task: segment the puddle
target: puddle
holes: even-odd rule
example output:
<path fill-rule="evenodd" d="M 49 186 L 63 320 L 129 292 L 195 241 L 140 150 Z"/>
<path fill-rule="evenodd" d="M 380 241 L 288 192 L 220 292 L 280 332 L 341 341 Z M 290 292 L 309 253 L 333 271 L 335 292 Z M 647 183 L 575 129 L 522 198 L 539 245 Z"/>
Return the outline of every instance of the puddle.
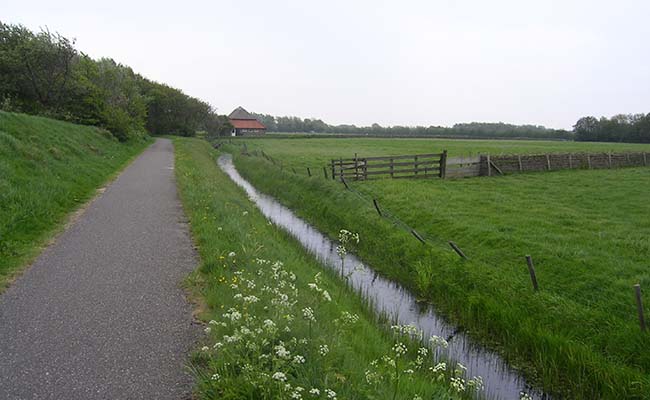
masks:
<path fill-rule="evenodd" d="M 548 399 L 548 397 L 532 390 L 521 376 L 506 364 L 496 353 L 488 351 L 475 344 L 466 336 L 437 316 L 431 307 L 419 304 L 411 293 L 400 285 L 380 276 L 369 266 L 353 255 L 347 254 L 345 261 L 345 275 L 350 274 L 350 283 L 368 299 L 377 312 L 386 314 L 391 321 L 395 320 L 400 324 L 414 324 L 424 332 L 424 337 L 435 335 L 448 339 L 449 347 L 440 354 L 449 360 L 460 363 L 467 367 L 467 377 L 479 376 L 483 378 L 485 388 L 483 394 L 490 399 L 519 400 L 521 391 L 527 393 L 534 399 Z M 286 230 L 322 263 L 338 271 L 340 270 L 340 259 L 336 251 L 336 243 L 321 233 L 273 198 L 259 192 L 239 174 L 234 166 L 230 155 L 222 155 L 218 161 L 219 166 L 234 182 L 245 190 L 250 198 L 270 221 Z"/>

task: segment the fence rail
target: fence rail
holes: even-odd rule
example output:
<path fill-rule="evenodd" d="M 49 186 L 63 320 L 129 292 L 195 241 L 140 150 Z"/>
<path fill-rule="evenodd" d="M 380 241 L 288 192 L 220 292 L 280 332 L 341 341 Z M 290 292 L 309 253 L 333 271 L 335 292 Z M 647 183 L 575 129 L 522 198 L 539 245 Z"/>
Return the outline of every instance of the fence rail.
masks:
<path fill-rule="evenodd" d="M 444 178 L 446 169 L 447 157 L 447 152 L 446 150 L 441 153 L 374 157 L 358 157 L 355 153 L 355 157 L 350 159 L 331 159 L 330 166 L 332 179 L 367 180 L 381 177 L 381 175 L 388 175 L 392 178 L 428 178 L 435 177 Z"/>

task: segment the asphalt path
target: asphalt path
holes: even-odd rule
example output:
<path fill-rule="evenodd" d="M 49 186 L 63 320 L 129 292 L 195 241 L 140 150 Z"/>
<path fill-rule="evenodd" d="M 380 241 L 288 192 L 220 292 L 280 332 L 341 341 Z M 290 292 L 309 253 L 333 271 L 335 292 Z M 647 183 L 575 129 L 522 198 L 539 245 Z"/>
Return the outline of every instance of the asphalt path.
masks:
<path fill-rule="evenodd" d="M 186 368 L 189 353 L 199 329 L 193 322 L 191 308 L 180 285 L 181 281 L 196 265 L 196 258 L 176 189 L 173 167 L 173 145 L 169 139 L 159 139 L 133 162 L 88 208 L 78 220 L 56 239 L 12 286 L 0 296 L 0 399 L 185 399 L 190 397 L 193 382 Z"/>

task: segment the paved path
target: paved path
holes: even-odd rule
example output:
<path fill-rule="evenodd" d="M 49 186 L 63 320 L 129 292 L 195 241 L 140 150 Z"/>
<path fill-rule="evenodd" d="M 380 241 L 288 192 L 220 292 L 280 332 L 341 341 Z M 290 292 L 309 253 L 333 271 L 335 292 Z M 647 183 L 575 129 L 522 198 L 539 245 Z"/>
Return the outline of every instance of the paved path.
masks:
<path fill-rule="evenodd" d="M 191 310 L 178 283 L 195 267 L 196 260 L 176 190 L 173 172 L 173 145 L 168 139 L 159 139 L 127 168 L 68 230 L 62 234 L 0 298 L 0 399 L 189 399 L 192 382 L 184 367 L 197 330 L 192 324 Z"/>

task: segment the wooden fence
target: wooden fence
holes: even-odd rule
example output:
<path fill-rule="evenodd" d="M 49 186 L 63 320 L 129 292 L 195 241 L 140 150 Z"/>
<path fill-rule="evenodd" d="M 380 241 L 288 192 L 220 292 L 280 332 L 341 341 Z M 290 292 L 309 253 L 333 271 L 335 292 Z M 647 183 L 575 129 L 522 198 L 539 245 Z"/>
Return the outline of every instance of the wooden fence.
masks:
<path fill-rule="evenodd" d="M 603 169 L 648 166 L 650 161 L 650 157 L 646 152 L 609 153 L 587 153 L 542 154 L 490 156 L 486 155 L 481 156 L 480 169 L 480 175 L 487 176 L 509 173 L 515 173 L 539 171 L 548 171 L 570 169 Z"/>
<path fill-rule="evenodd" d="M 355 158 L 347 159 L 340 158 L 339 160 L 332 159 L 330 165 L 332 179 L 366 180 L 388 176 L 391 178 L 426 178 L 437 177 L 444 178 L 446 174 L 447 156 L 446 150 L 441 153 L 374 157 L 359 157 L 355 154 Z"/>

